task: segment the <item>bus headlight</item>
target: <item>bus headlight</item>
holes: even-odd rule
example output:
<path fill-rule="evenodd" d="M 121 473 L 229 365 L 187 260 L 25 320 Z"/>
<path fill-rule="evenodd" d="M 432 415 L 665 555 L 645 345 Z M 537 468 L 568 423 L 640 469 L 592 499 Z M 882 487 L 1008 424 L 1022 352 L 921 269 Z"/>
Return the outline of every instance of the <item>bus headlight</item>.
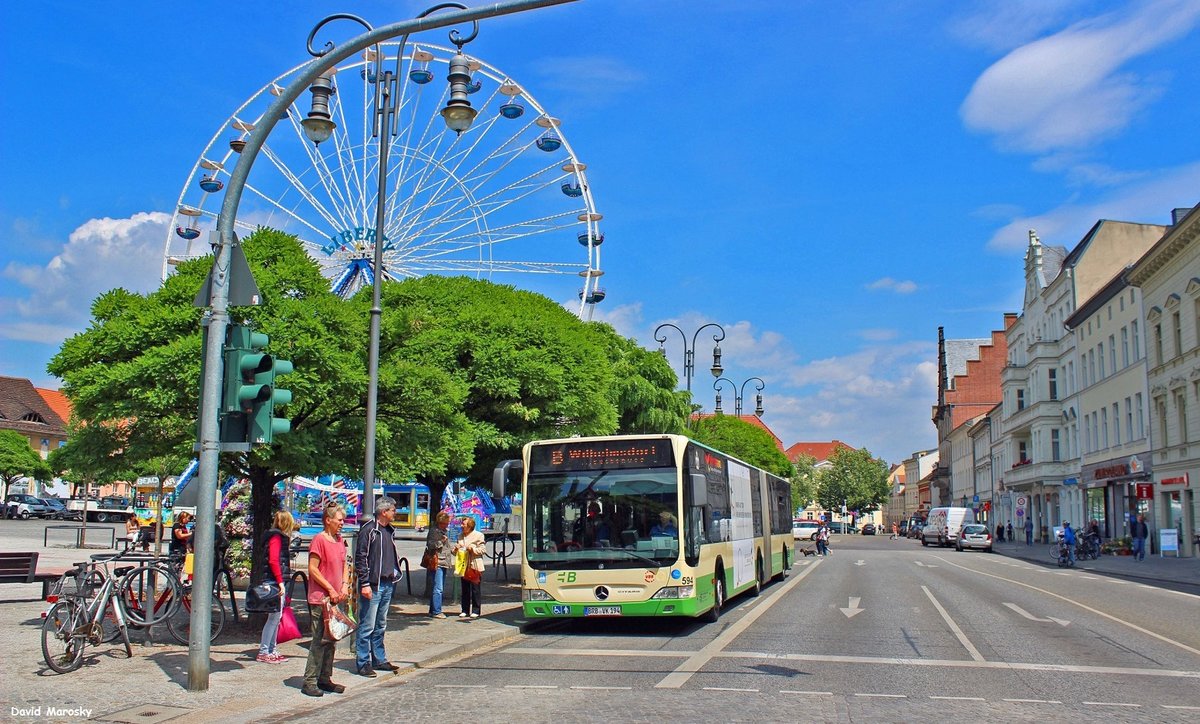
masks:
<path fill-rule="evenodd" d="M 673 586 L 662 588 L 650 598 L 654 599 L 682 599 L 694 597 L 694 586 L 688 585 L 686 586 Z"/>
<path fill-rule="evenodd" d="M 540 589 L 523 589 L 523 598 L 527 601 L 549 601 L 553 599 L 548 593 Z"/>

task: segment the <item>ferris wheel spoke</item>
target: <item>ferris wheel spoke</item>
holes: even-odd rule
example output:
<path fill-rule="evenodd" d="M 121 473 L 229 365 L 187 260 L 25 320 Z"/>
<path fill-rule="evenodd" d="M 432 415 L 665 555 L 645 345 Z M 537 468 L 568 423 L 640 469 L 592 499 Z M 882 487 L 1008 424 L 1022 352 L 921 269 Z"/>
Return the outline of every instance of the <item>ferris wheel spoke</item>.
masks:
<path fill-rule="evenodd" d="M 326 223 L 333 227 L 337 227 L 337 219 L 308 188 L 290 169 L 284 161 L 277 155 L 273 149 L 264 144 L 262 152 L 282 176 Z M 285 211 L 291 216 L 316 230 L 312 224 L 293 211 L 287 209 L 280 203 L 263 191 L 259 191 L 260 196 L 278 209 Z"/>
<path fill-rule="evenodd" d="M 253 184 L 246 183 L 245 189 L 257 197 L 265 202 L 278 211 L 306 227 L 310 229 L 320 238 L 325 236 L 324 232 L 317 228 L 312 222 L 296 213 L 295 211 L 284 206 Z M 255 228 L 248 225 L 247 228 Z"/>
<path fill-rule="evenodd" d="M 366 191 L 367 164 L 369 131 L 372 118 L 373 105 L 370 99 L 368 87 L 374 87 L 363 78 L 364 97 L 362 103 L 362 155 L 361 160 L 363 171 L 361 178 L 357 172 L 358 162 L 355 152 L 355 146 L 348 136 L 352 124 L 346 115 L 341 93 L 336 93 L 331 97 L 332 111 L 339 121 L 333 135 L 335 152 L 342 181 L 338 189 L 346 209 L 346 227 L 352 227 L 364 225 L 367 218 Z M 328 160 L 322 156 L 322 166 L 328 170 Z M 358 66 L 350 66 L 349 71 Z"/>
<path fill-rule="evenodd" d="M 321 187 L 324 191 L 329 203 L 342 221 L 342 228 L 349 228 L 355 226 L 353 204 L 347 195 L 352 192 L 346 177 L 343 149 L 351 146 L 346 133 L 335 130 L 331 137 L 334 155 L 339 161 L 337 165 L 342 175 L 342 183 L 338 183 L 325 155 L 321 153 L 316 145 L 309 142 L 300 122 L 289 112 L 292 128 L 298 144 L 304 151 Z M 290 174 L 293 185 L 315 199 L 310 187 L 288 168 L 280 173 Z M 354 151 L 350 147 L 347 151 L 351 158 Z"/>
<path fill-rule="evenodd" d="M 579 264 L 560 264 L 544 262 L 524 261 L 437 260 L 426 264 L 418 263 L 410 267 L 418 275 L 429 273 L 461 273 L 466 271 L 527 273 L 577 276 L 584 266 Z"/>
<path fill-rule="evenodd" d="M 485 246 L 493 247 L 505 242 L 551 233 L 573 227 L 572 223 L 552 223 L 557 219 L 562 219 L 569 214 L 560 214 L 489 229 L 487 236 L 482 239 L 476 235 L 472 235 L 432 240 L 406 247 L 400 255 L 402 257 L 411 255 L 423 258 L 453 253 Z"/>

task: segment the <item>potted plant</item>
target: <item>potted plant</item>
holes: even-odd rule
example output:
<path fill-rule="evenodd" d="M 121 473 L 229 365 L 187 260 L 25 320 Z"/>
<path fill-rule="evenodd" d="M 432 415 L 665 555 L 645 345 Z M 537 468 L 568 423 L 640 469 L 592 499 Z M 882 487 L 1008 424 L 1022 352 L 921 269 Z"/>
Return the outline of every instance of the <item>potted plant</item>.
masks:
<path fill-rule="evenodd" d="M 1103 543 L 1101 549 L 1103 553 L 1115 555 L 1131 555 L 1132 551 L 1132 538 L 1127 536 L 1112 539 Z"/>

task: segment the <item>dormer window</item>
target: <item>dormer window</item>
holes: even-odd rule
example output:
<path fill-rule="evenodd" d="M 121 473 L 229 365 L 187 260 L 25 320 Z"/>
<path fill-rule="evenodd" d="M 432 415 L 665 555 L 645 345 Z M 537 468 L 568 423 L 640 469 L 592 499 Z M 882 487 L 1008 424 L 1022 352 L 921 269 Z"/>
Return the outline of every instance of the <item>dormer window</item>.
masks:
<path fill-rule="evenodd" d="M 31 411 L 27 413 L 20 418 L 20 421 L 25 422 L 29 422 L 39 424 L 47 424 L 44 418 L 36 412 Z"/>

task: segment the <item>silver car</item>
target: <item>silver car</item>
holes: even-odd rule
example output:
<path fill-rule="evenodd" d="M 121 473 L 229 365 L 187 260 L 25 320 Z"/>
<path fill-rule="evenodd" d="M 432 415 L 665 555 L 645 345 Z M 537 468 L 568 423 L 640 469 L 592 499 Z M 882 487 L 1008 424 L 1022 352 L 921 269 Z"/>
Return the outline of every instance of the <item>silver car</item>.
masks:
<path fill-rule="evenodd" d="M 989 552 L 993 552 L 993 542 L 992 535 L 987 526 L 980 524 L 971 523 L 963 526 L 957 540 L 956 549 L 961 552 L 966 548 L 976 548 Z"/>

